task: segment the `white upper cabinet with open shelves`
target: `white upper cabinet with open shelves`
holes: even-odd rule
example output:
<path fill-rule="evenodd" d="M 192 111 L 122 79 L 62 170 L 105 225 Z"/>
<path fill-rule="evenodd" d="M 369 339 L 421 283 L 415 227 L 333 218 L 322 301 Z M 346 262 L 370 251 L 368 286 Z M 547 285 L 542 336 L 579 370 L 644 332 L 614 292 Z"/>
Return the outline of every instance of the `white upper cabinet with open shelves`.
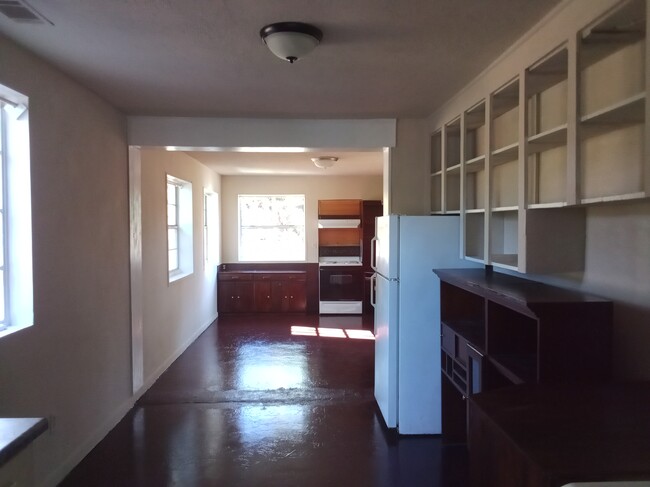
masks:
<path fill-rule="evenodd" d="M 431 214 L 459 214 L 461 209 L 461 131 L 460 118 L 458 117 L 450 122 L 430 136 L 430 167 L 431 189 Z"/>
<path fill-rule="evenodd" d="M 648 62 L 649 52 L 646 33 L 647 7 L 645 0 L 628 0 L 584 29 L 579 34 L 579 150 L 578 203 L 589 203 L 650 197 L 650 180 L 647 143 L 649 134 L 646 121 L 648 114 L 646 97 L 648 82 Z"/>
<path fill-rule="evenodd" d="M 445 142 L 443 146 L 443 152 L 445 163 L 445 176 L 443 185 L 444 201 L 444 209 L 445 213 L 460 213 L 460 192 L 461 170 L 461 119 L 457 118 L 445 126 Z"/>
<path fill-rule="evenodd" d="M 601 15 L 596 13 L 581 24 L 576 23 L 568 37 L 557 39 L 556 47 L 511 74 L 510 81 L 483 94 L 472 91 L 483 99 L 469 101 L 461 115 L 442 121 L 440 129 L 431 136 L 432 213 L 460 213 L 462 224 L 462 255 L 468 259 L 523 272 L 565 272 L 579 270 L 584 267 L 585 210 L 586 205 L 650 197 L 650 130 L 647 122 L 650 108 L 646 99 L 650 80 L 650 49 L 646 32 L 650 9 L 650 0 L 621 0 Z"/>
<path fill-rule="evenodd" d="M 442 166 L 442 131 L 440 130 L 433 133 L 430 137 L 430 162 L 431 196 L 431 214 L 442 213 L 442 181 L 443 177 Z"/>
<path fill-rule="evenodd" d="M 526 163 L 526 204 L 527 208 L 545 208 L 567 206 L 569 199 L 567 193 L 568 156 L 575 160 L 574 150 L 567 151 L 567 146 L 570 117 L 567 112 L 572 108 L 568 101 L 568 68 L 569 54 L 565 44 L 525 70 L 526 134 L 525 147 Z M 575 120 L 572 120 L 572 132 L 574 132 Z"/>
<path fill-rule="evenodd" d="M 489 155 L 488 159 L 489 175 L 489 210 L 487 230 L 489 263 L 517 270 L 519 251 L 519 220 L 518 213 L 520 201 L 519 168 L 520 147 L 519 136 L 521 115 L 520 96 L 520 79 L 516 78 L 491 94 L 487 112 L 489 120 Z"/>
<path fill-rule="evenodd" d="M 461 193 L 464 235 L 462 239 L 464 249 L 463 255 L 468 259 L 483 262 L 485 257 L 485 213 L 487 193 L 487 169 L 486 165 L 488 146 L 488 126 L 486 122 L 486 100 L 482 100 L 464 112 L 461 119 L 462 137 L 461 145 L 462 151 L 461 157 L 462 163 L 461 176 Z"/>

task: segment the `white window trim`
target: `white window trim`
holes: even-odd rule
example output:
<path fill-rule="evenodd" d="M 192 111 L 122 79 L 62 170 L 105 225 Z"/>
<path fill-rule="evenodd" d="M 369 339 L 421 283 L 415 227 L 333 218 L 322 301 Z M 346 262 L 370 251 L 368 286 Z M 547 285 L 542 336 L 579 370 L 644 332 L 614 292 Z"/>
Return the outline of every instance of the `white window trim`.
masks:
<path fill-rule="evenodd" d="M 2 119 L 2 144 L 1 165 L 3 173 L 3 208 L 4 268 L 5 320 L 0 330 L 0 338 L 34 325 L 33 297 L 31 191 L 30 172 L 29 130 L 28 98 L 0 84 L 0 108 Z M 11 131 L 11 137 L 6 136 Z"/>
<path fill-rule="evenodd" d="M 219 194 L 204 187 L 203 202 L 203 257 L 204 269 L 208 270 L 220 264 L 220 213 L 219 215 L 220 207 Z"/>
<path fill-rule="evenodd" d="M 193 233 L 193 218 L 192 183 L 169 174 L 166 174 L 165 187 L 165 195 L 167 194 L 167 183 L 171 183 L 177 185 L 179 189 L 177 195 L 177 221 L 179 229 L 178 234 L 178 259 L 179 267 L 169 272 L 169 249 L 167 231 L 165 240 L 167 249 L 166 268 L 168 271 L 168 282 L 171 283 L 193 274 L 194 270 L 193 256 L 194 252 Z M 165 211 L 166 230 L 168 229 L 167 220 L 167 211 Z M 167 203 L 167 197 L 165 196 L 165 202 Z"/>

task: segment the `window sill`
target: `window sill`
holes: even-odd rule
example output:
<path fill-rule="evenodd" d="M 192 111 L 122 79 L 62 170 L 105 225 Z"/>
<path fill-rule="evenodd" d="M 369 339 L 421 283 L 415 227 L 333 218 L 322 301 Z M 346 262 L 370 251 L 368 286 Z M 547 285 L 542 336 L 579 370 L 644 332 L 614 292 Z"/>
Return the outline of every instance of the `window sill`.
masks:
<path fill-rule="evenodd" d="M 34 323 L 31 323 L 27 324 L 7 327 L 6 329 L 0 330 L 0 338 L 7 336 L 24 329 L 27 328 L 31 327 Z"/>
<path fill-rule="evenodd" d="M 169 275 L 168 281 L 170 284 L 193 274 L 193 271 L 177 271 L 177 272 L 170 274 Z"/>

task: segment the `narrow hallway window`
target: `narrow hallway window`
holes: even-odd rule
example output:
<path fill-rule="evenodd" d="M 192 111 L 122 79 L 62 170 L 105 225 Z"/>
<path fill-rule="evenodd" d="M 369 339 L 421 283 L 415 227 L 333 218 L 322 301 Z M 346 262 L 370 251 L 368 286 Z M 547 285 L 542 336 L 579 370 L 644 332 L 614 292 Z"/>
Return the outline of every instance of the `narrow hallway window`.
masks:
<path fill-rule="evenodd" d="M 28 98 L 0 84 L 0 256 L 0 337 L 4 336 L 34 324 L 33 311 L 32 234 L 30 159 Z"/>
<path fill-rule="evenodd" d="M 169 283 L 193 273 L 193 220 L 192 197 L 192 184 L 188 182 L 167 174 L 166 196 L 167 204 L 167 256 Z"/>

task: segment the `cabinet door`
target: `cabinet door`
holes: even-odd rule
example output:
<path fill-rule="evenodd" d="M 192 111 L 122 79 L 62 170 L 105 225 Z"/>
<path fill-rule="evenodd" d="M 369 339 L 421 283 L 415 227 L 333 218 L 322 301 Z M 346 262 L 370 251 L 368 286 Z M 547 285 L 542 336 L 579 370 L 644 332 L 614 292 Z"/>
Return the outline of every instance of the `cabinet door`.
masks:
<path fill-rule="evenodd" d="M 229 313 L 234 311 L 235 307 L 236 291 L 236 281 L 222 281 L 224 280 L 218 282 L 218 304 L 219 312 L 225 313 Z"/>
<path fill-rule="evenodd" d="M 269 312 L 273 311 L 272 288 L 273 281 L 260 281 L 254 283 L 255 305 L 255 312 Z"/>
<path fill-rule="evenodd" d="M 249 281 L 244 281 L 242 282 L 236 282 L 236 288 L 237 292 L 236 307 L 235 312 L 254 312 L 254 289 L 253 282 Z"/>
<path fill-rule="evenodd" d="M 254 311 L 254 298 L 253 283 L 249 281 L 219 281 L 218 301 L 219 311 L 223 313 L 244 312 L 250 312 Z"/>
<path fill-rule="evenodd" d="M 288 307 L 287 311 L 292 312 L 304 312 L 306 309 L 306 280 L 290 280 L 284 283 L 289 297 Z"/>
<path fill-rule="evenodd" d="M 338 200 L 319 200 L 318 205 L 318 211 L 319 217 L 358 217 L 361 212 L 361 200 L 342 199 Z"/>
<path fill-rule="evenodd" d="M 304 312 L 306 309 L 306 281 L 302 278 L 293 278 L 289 277 L 282 280 L 274 282 L 273 291 L 275 311 L 284 312 Z"/>

